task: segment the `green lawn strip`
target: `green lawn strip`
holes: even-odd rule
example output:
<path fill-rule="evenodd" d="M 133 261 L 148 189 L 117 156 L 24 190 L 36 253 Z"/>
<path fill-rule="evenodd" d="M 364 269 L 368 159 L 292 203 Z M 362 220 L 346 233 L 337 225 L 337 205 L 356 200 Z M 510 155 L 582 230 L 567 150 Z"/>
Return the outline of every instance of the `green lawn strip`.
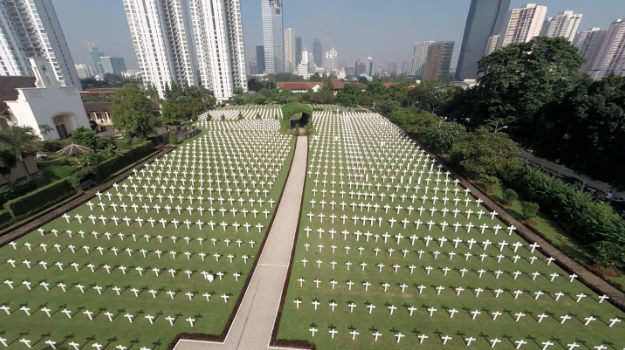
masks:
<path fill-rule="evenodd" d="M 48 232 L 52 229 L 58 230 L 58 238 L 51 233 L 42 236 L 35 231 L 18 240 L 16 250 L 8 245 L 0 249 L 3 268 L 0 273 L 0 280 L 12 280 L 15 284 L 14 290 L 3 284 L 0 304 L 10 306 L 12 315 L 0 314 L 0 323 L 11 326 L 4 328 L 2 336 L 12 342 L 9 348 L 18 348 L 24 345 L 14 341 L 22 337 L 37 341 L 40 337 L 62 342 L 65 348 L 72 341 L 82 344 L 94 343 L 129 346 L 136 341 L 137 346 L 163 350 L 178 333 L 200 333 L 217 335 L 221 333 L 240 293 L 266 231 L 271 215 L 266 218 L 261 209 L 256 219 L 250 212 L 245 219 L 239 214 L 215 212 L 213 217 L 206 210 L 201 217 L 198 211 L 182 211 L 180 215 L 173 209 L 169 215 L 163 208 L 158 214 L 152 207 L 147 214 L 142 208 L 135 214 L 131 207 L 126 214 L 118 207 L 116 212 L 109 206 L 104 211 L 95 205 L 92 212 L 86 204 L 67 213 L 73 218 L 69 223 L 61 217 L 42 227 Z M 118 226 L 111 222 L 104 227 L 98 219 L 95 225 L 86 218 L 92 214 L 98 216 L 136 217 L 185 221 L 226 222 L 230 224 L 225 230 L 217 224 L 213 232 L 206 223 L 201 231 L 195 224 L 189 230 L 182 222 L 176 230 L 170 223 L 165 229 L 157 222 L 154 227 L 144 221 L 142 228 L 134 221 L 129 227 L 121 220 Z M 272 199 L 276 202 L 284 184 L 289 161 L 293 153 L 294 140 L 289 140 L 286 160 L 266 198 L 260 194 L 265 201 Z M 201 275 L 201 271 L 212 273 L 223 272 L 225 276 L 210 283 Z M 211 168 L 222 165 L 217 152 L 209 155 Z M 241 224 L 248 222 L 253 225 L 248 234 L 242 226 L 237 231 L 232 225 L 235 221 Z M 258 209 L 258 204 L 253 207 L 247 202 L 242 205 L 235 201 L 235 207 L 240 210 Z M 18 309 L 25 305 L 31 308 L 31 317 Z M 121 184 L 133 185 L 129 179 L 120 182 L 119 192 L 124 193 Z M 52 311 L 49 318 L 40 309 L 42 305 Z M 42 281 L 51 284 L 49 293 L 40 285 Z M 146 314 L 157 317 L 152 326 L 146 318 Z M 13 259 L 18 262 L 14 269 L 4 259 Z M 176 318 L 172 327 L 165 319 L 168 315 Z M 68 286 L 65 293 L 56 285 L 61 282 Z M 72 319 L 60 312 L 65 309 L 72 311 Z M 84 216 L 82 225 L 73 217 L 77 214 Z M 187 201 L 180 206 L 201 206 L 197 201 L 192 204 Z M 194 328 L 185 320 L 190 317 L 196 319 Z M 49 262 L 47 270 L 38 264 L 41 260 Z M 33 262 L 30 270 L 22 261 L 26 259 Z M 93 322 L 84 313 L 87 309 L 93 313 Z M 32 282 L 32 290 L 28 290 L 22 281 Z M 231 296 L 227 304 L 220 298 L 224 294 Z M 218 209 L 223 206 L 215 199 L 212 207 Z M 177 204 L 164 199 L 161 206 Z M 109 321 L 105 312 L 113 313 L 113 322 Z M 126 314 L 134 316 L 132 324 L 125 318 Z M 54 265 L 57 261 L 63 264 L 63 271 Z M 103 288 L 101 295 L 94 289 L 96 285 Z M 238 272 L 242 276 L 236 281 L 232 274 Z M 150 289 L 159 292 L 154 299 L 150 293 Z M 75 262 L 79 264 L 78 272 L 70 265 Z M 168 271 L 171 267 L 176 270 L 174 278 Z M 109 232 L 113 235 L 109 241 L 103 232 Z M 161 268 L 158 278 L 152 268 Z M 210 301 L 205 300 L 204 293 L 211 293 Z M 265 227 L 259 232 L 255 224 L 261 224 Z M 176 293 L 173 299 L 167 294 L 168 290 Z M 74 254 L 70 251 L 69 244 L 76 246 Z M 126 196 L 124 200 L 129 206 L 133 202 Z M 208 209 L 211 205 L 205 200 L 202 206 Z M 94 231 L 99 233 L 97 240 L 90 234 Z M 78 287 L 78 283 L 86 288 L 83 294 Z M 61 253 L 54 248 L 54 244 L 60 244 Z M 205 238 L 201 246 L 195 238 Z M 27 242 L 31 244 L 32 252 L 23 244 Z M 203 263 L 199 253 L 207 254 Z M 221 254 L 218 262 L 214 256 L 215 252 Z M 94 265 L 95 273 L 91 272 L 88 264 Z M 136 267 L 144 268 L 142 277 Z M 117 257 L 110 248 L 118 248 Z M 146 249 L 146 257 L 142 257 L 141 249 Z M 193 272 L 190 278 L 184 272 L 188 270 Z M 95 196 L 92 202 L 98 204 L 100 200 Z M 82 246 L 88 246 L 90 253 L 86 253 Z M 102 247 L 104 254 L 100 254 L 96 247 Z M 110 266 L 110 274 L 106 271 L 104 264 Z M 47 252 L 41 247 L 42 243 L 47 244 Z M 115 292 L 114 287 L 120 288 L 120 296 Z M 237 238 L 242 241 L 241 247 L 235 242 Z M 169 251 L 177 251 L 175 259 Z M 229 254 L 234 256 L 231 264 L 228 258 Z M 126 275 L 119 267 L 127 267 Z M 163 237 L 163 244 L 157 239 L 159 235 Z M 245 263 L 242 255 L 250 256 Z M 141 294 L 136 298 L 132 289 Z M 86 235 L 82 239 L 79 231 L 83 231 Z M 159 259 L 156 250 L 163 251 Z M 190 301 L 187 292 L 194 293 Z M 226 200 L 223 207 L 231 208 Z M 122 241 L 117 233 L 125 234 Z M 102 196 L 102 201 L 108 203 L 106 196 Z M 186 244 L 185 237 L 190 238 L 190 244 Z M 115 194 L 117 190 L 110 188 L 110 193 Z M 72 230 L 72 238 L 65 231 Z M 180 148 L 191 147 L 191 142 Z M 171 235 L 178 238 L 174 244 Z M 149 242 L 143 237 L 150 234 Z M 137 192 L 146 195 L 142 188 Z M 209 238 L 216 238 L 215 245 Z M 216 191 L 212 197 L 220 197 Z M 184 252 L 191 254 L 188 260 Z M 226 245 L 225 239 L 233 241 Z M 131 248 L 131 257 L 126 251 Z M 42 342 L 37 347 L 46 347 Z M 206 190 L 203 196 L 209 198 Z M 135 203 L 142 205 L 135 197 Z"/>
<path fill-rule="evenodd" d="M 430 199 L 424 205 L 419 198 L 413 205 L 408 198 L 403 204 L 397 197 L 393 203 L 388 196 L 392 191 L 371 189 L 367 192 L 386 192 L 386 200 L 350 199 L 347 193 L 344 200 L 347 204 L 365 202 L 391 205 L 389 212 L 346 207 L 343 212 L 338 205 L 333 211 L 328 203 L 333 200 L 339 204 L 342 200 L 337 193 L 333 199 L 328 192 L 322 199 L 319 189 L 324 187 L 319 183 L 316 196 L 312 194 L 314 176 L 308 176 L 298 241 L 277 339 L 310 341 L 322 350 L 343 348 L 392 349 L 414 348 L 421 333 L 430 337 L 424 342 L 428 349 L 444 349 L 466 347 L 463 337 L 477 337 L 474 347 L 490 348 L 489 340 L 496 338 L 502 341 L 496 348 L 514 350 L 516 340 L 522 339 L 529 343 L 526 348 L 542 348 L 541 342 L 549 340 L 566 348 L 566 344 L 576 342 L 590 347 L 601 344 L 620 346 L 625 343 L 625 335 L 618 325 L 611 329 L 606 324 L 613 317 L 624 319 L 624 314 L 608 303 L 598 303 L 596 295 L 579 281 L 569 282 L 568 274 L 553 263 L 547 266 L 544 255 L 530 252 L 525 241 L 516 235 L 509 236 L 504 224 L 486 214 L 480 221 L 474 213 L 469 220 L 463 212 L 456 218 L 449 212 L 443 219 L 440 209 L 444 207 L 440 200 L 434 205 L 440 210 L 432 216 L 427 210 L 420 216 L 414 210 L 410 216 L 405 209 L 408 205 L 432 207 Z M 479 228 L 473 228 L 469 234 L 464 226 L 455 233 L 453 227 L 447 227 L 443 233 L 439 225 L 428 229 L 423 223 L 417 231 L 412 223 L 404 230 L 399 222 L 403 219 L 467 224 L 470 220 L 474 225 L 504 226 L 496 236 L 490 228 L 481 234 Z M 345 241 L 340 233 L 344 230 L 396 235 L 400 233 L 405 237 L 398 244 L 393 237 L 385 244 L 380 237 L 377 244 L 372 236 L 367 243 L 363 235 L 358 242 L 352 233 Z M 440 247 L 439 241 L 432 241 L 428 246 L 420 239 L 413 246 L 408 238 L 413 233 L 421 238 L 429 235 L 436 239 L 444 236 L 450 240 L 456 237 L 465 240 L 456 249 L 449 240 Z M 326 142 L 323 147 L 325 154 L 342 158 L 345 167 L 345 145 L 331 146 Z M 382 226 L 357 223 L 350 219 L 354 215 L 383 217 Z M 317 161 L 309 164 L 315 172 L 318 166 L 334 165 L 318 161 L 319 145 L 313 143 L 309 155 Z M 470 250 L 465 241 L 471 238 L 479 241 L 489 240 L 495 244 L 484 250 L 480 245 Z M 501 253 L 496 244 L 505 241 L 510 244 L 519 242 L 524 244 L 515 254 L 509 244 Z M 318 128 L 320 137 L 329 139 L 342 134 L 340 129 L 326 135 L 327 125 Z M 333 214 L 339 217 L 344 214 L 349 218 L 344 225 L 338 217 L 332 225 L 328 216 Z M 584 327 L 584 318 L 592 315 L 599 319 Z M 561 325 L 559 317 L 569 314 L 574 318 Z M 393 332 L 401 332 L 406 337 L 398 344 Z M 447 335 L 453 338 L 446 346 L 441 343 L 440 337 Z M 328 327 L 335 327 L 339 333 L 332 340 Z M 360 334 L 353 341 L 349 327 L 354 327 Z M 575 299 L 580 292 L 589 295 L 578 304 Z M 361 153 L 364 162 L 373 162 L 371 154 Z M 373 303 L 376 307 L 370 315 L 365 303 Z M 477 309 L 482 313 L 473 321 L 470 313 Z M 371 334 L 376 331 L 383 334 L 376 343 Z M 544 313 L 550 316 L 538 324 L 537 316 Z M 503 312 L 496 321 L 491 320 L 494 311 Z M 459 310 L 453 319 L 449 317 L 448 309 Z M 549 276 L 552 272 L 561 275 L 552 283 Z M 413 316 L 409 317 L 408 306 L 416 306 Z M 357 304 L 352 314 L 348 307 L 347 302 Z M 372 283 L 367 292 L 361 283 L 365 281 Z M 392 217 L 398 220 L 391 229 L 388 220 Z M 337 302 L 336 310 L 331 312 L 330 300 Z M 479 297 L 475 297 L 475 287 L 484 290 Z M 474 254 L 468 261 L 461 255 L 468 252 Z M 312 303 L 315 299 L 321 303 L 316 312 Z M 518 321 L 514 321 L 518 312 L 527 314 Z M 554 301 L 557 292 L 566 293 L 558 301 Z M 542 273 L 534 281 L 529 274 L 536 272 Z M 430 306 L 437 309 L 431 318 L 428 313 Z M 398 215 L 394 208 L 399 204 L 404 208 Z M 337 231 L 333 240 L 328 232 L 331 228 Z M 524 271 L 515 281 L 513 271 Z M 458 286 L 465 289 L 458 297 L 455 290 Z M 495 291 L 500 288 L 506 291 L 496 298 Z M 350 291 L 345 282 L 349 280 L 355 283 Z M 524 291 L 516 300 L 513 292 L 517 290 Z M 547 293 L 535 300 L 535 291 Z M 475 212 L 479 210 L 474 202 L 468 206 Z M 314 338 L 308 328 L 319 329 Z M 409 285 L 403 294 L 399 283 Z M 310 212 L 316 215 L 311 222 L 306 215 Z M 488 255 L 482 263 L 478 255 L 483 253 Z M 428 275 L 425 269 L 428 265 L 435 269 Z M 480 269 L 487 270 L 480 279 L 477 273 Z M 451 269 L 445 277 L 442 270 L 445 266 Z M 387 283 L 391 286 L 384 292 L 381 283 Z M 390 305 L 397 307 L 393 314 L 386 307 Z M 531 264 L 529 260 L 533 255 L 540 259 Z M 516 264 L 513 260 L 514 254 L 522 257 Z M 361 142 L 372 135 L 360 134 Z M 381 273 L 377 266 L 378 262 L 385 264 Z M 393 270 L 395 263 L 401 266 L 396 274 Z M 299 308 L 293 301 L 297 299 L 303 300 Z M 319 228 L 325 230 L 320 239 L 317 232 Z M 409 250 L 405 259 L 401 252 L 404 248 Z M 457 254 L 451 260 L 447 254 L 452 251 Z M 459 270 L 464 268 L 468 270 L 463 278 Z M 348 261 L 352 263 L 349 272 L 344 264 Z M 420 295 L 418 285 L 427 286 Z M 445 287 L 438 296 L 436 286 Z M 345 175 L 345 192 L 350 191 Z M 410 273 L 409 265 L 415 265 L 414 274 Z M 331 279 L 339 282 L 332 290 Z M 322 212 L 325 216 L 322 224 L 318 218 Z M 506 256 L 497 264 L 498 254 Z M 466 211 L 463 201 L 457 208 Z M 422 258 L 417 257 L 419 249 L 424 251 Z M 314 198 L 317 203 L 313 209 L 310 200 Z M 318 289 L 314 282 L 315 278 L 321 281 Z M 504 271 L 497 280 L 496 270 Z M 327 201 L 324 210 L 318 202 Z M 333 271 L 330 261 L 338 262 Z M 307 238 L 306 227 L 313 229 Z M 382 250 L 376 256 L 374 251 L 377 247 Z M 389 258 L 388 248 L 395 249 Z M 365 248 L 361 256 L 357 247 Z M 301 288 L 299 278 L 306 279 Z M 364 273 L 360 264 L 367 263 Z M 328 174 L 326 190 L 330 190 Z M 457 196 L 464 200 L 464 191 Z M 344 246 L 351 246 L 347 255 Z M 333 254 L 331 245 L 338 247 Z M 366 169 L 363 174 L 374 175 Z M 336 192 L 340 191 L 337 178 Z M 318 244 L 324 245 L 320 253 Z M 316 260 L 322 261 L 320 269 Z M 434 258 L 436 250 L 441 254 Z"/>
<path fill-rule="evenodd" d="M 30 216 L 19 221 L 4 229 L 0 230 L 0 237 L 10 232 L 16 228 L 22 225 L 26 222 L 31 220 L 33 217 L 38 216 L 36 217 L 42 216 L 59 207 L 64 205 L 77 198 L 83 194 L 75 194 L 60 202 L 32 216 Z"/>

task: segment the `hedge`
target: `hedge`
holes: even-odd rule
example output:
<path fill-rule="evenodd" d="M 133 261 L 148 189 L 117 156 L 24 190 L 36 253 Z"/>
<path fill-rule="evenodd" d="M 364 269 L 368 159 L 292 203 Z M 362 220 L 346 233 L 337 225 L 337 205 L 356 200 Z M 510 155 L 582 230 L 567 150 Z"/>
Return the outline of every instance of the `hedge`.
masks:
<path fill-rule="evenodd" d="M 97 165 L 97 174 L 100 181 L 107 179 L 108 177 L 132 163 L 137 161 L 154 152 L 154 145 L 149 141 L 139 144 L 133 148 L 119 156 L 105 161 Z"/>
<path fill-rule="evenodd" d="M 7 202 L 11 200 L 25 195 L 30 192 L 34 191 L 38 187 L 45 184 L 45 179 L 39 179 L 31 178 L 26 180 L 21 181 L 14 184 L 7 185 L 1 188 L 0 189 L 0 207 L 4 206 Z"/>
<path fill-rule="evenodd" d="M 10 201 L 5 204 L 5 209 L 10 212 L 13 217 L 16 218 L 39 211 L 51 205 L 53 205 L 75 194 L 77 192 L 66 178 L 48 185 L 26 195 Z"/>
<path fill-rule="evenodd" d="M 1 212 L 0 210 L 0 227 L 5 223 L 11 222 L 12 218 L 13 219 L 10 212 L 6 210 L 2 210 Z"/>

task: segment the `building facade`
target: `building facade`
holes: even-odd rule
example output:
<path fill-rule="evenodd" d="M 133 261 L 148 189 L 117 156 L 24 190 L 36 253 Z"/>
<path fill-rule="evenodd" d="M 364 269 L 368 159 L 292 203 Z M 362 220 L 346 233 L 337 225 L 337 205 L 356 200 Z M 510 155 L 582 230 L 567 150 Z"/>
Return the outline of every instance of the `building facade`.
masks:
<path fill-rule="evenodd" d="M 265 62 L 265 72 L 270 74 L 283 72 L 285 60 L 284 57 L 284 38 L 283 25 L 282 0 L 261 0 L 263 35 Z"/>
<path fill-rule="evenodd" d="M 303 50 L 302 43 L 302 38 L 298 36 L 295 39 L 295 63 L 297 64 L 301 63 L 302 59 L 302 48 Z"/>
<path fill-rule="evenodd" d="M 582 66 L 580 70 L 581 73 L 587 73 L 591 68 L 592 62 L 594 58 L 597 53 L 600 44 L 607 32 L 606 30 L 602 30 L 599 28 L 589 28 L 578 33 L 573 43 L 573 45 L 577 48 L 579 53 L 585 60 L 585 62 Z"/>
<path fill-rule="evenodd" d="M 294 32 L 292 28 L 287 28 L 285 31 L 284 41 L 285 59 L 285 72 L 293 73 L 296 68 L 298 62 L 296 60 L 295 36 Z"/>
<path fill-rule="evenodd" d="M 323 56 L 322 45 L 320 39 L 315 39 L 313 43 L 313 49 L 312 53 L 314 58 L 314 64 L 318 67 L 322 67 L 323 65 Z"/>
<path fill-rule="evenodd" d="M 497 50 L 497 46 L 499 42 L 500 36 L 501 35 L 493 35 L 488 38 L 484 55 L 488 55 L 493 52 Z"/>
<path fill-rule="evenodd" d="M 201 85 L 213 91 L 215 98 L 221 101 L 231 98 L 235 88 L 240 88 L 247 92 L 247 83 L 240 4 L 240 0 L 189 0 L 190 11 L 199 75 Z"/>
<path fill-rule="evenodd" d="M 625 19 L 616 19 L 610 26 L 602 37 L 597 49 L 593 56 L 588 73 L 594 79 L 600 79 L 608 75 L 613 74 L 619 76 L 625 76 Z"/>
<path fill-rule="evenodd" d="M 440 42 L 436 42 L 430 45 L 429 44 L 426 62 L 423 69 L 422 78 L 432 82 L 436 81 L 436 82 L 440 81 L 442 77 L 449 75 L 452 56 L 455 42 L 451 41 L 444 41 Z"/>
<path fill-rule="evenodd" d="M 325 55 L 325 64 L 324 66 L 326 70 L 327 74 L 331 74 L 332 71 L 338 71 L 339 67 L 338 66 L 338 54 L 334 47 L 332 47 Z"/>
<path fill-rule="evenodd" d="M 90 52 L 95 69 L 95 74 L 98 75 L 103 75 L 102 71 L 100 58 L 105 55 L 97 48 L 97 46 L 93 43 L 88 43 L 87 45 Z"/>
<path fill-rule="evenodd" d="M 472 0 L 466 22 L 463 39 L 458 61 L 455 79 L 459 81 L 469 78 L 473 78 L 477 76 L 478 70 L 478 62 L 487 50 L 487 44 L 489 37 L 500 32 L 504 19 L 509 8 L 511 0 Z"/>
<path fill-rule="evenodd" d="M 429 46 L 435 42 L 433 41 L 425 41 L 416 43 L 414 49 L 413 53 L 411 69 L 410 74 L 420 76 L 423 74 L 423 69 L 425 65 L 427 57 L 428 51 Z"/>
<path fill-rule="evenodd" d="M 538 6 L 533 3 L 529 3 L 520 8 L 509 10 L 505 18 L 497 42 L 497 50 L 507 45 L 527 42 L 535 37 L 540 35 L 547 12 L 547 6 Z"/>
<path fill-rule="evenodd" d="M 265 61 L 265 57 L 264 46 L 260 45 L 256 47 L 256 55 L 258 71 L 258 74 L 264 74 L 266 69 Z"/>
<path fill-rule="evenodd" d="M 124 58 L 122 57 L 100 56 L 100 62 L 102 71 L 102 75 L 109 74 L 113 74 L 120 75 L 126 71 L 126 67 Z"/>
<path fill-rule="evenodd" d="M 564 37 L 572 43 L 574 39 L 583 16 L 582 14 L 571 11 L 564 11 L 553 17 L 549 17 L 544 23 L 541 33 L 541 36 L 552 37 Z"/>
<path fill-rule="evenodd" d="M 258 74 L 258 67 L 256 62 L 249 61 L 249 69 L 248 73 L 251 75 L 255 75 Z"/>
<path fill-rule="evenodd" d="M 185 0 L 123 0 L 126 15 L 138 63 L 145 83 L 151 83 L 157 90 L 161 98 L 165 98 L 165 89 L 172 81 L 181 85 L 198 86 L 197 68 L 189 23 L 188 8 Z"/>
<path fill-rule="evenodd" d="M 80 81 L 66 40 L 51 0 L 2 0 L 0 4 L 0 75 L 15 76 L 31 76 L 35 73 L 31 69 L 29 58 L 42 58 L 48 61 L 56 78 L 62 86 L 72 86 L 81 89 Z"/>
<path fill-rule="evenodd" d="M 93 73 L 91 67 L 85 64 L 75 64 L 75 66 L 79 79 L 85 79 L 93 77 Z"/>

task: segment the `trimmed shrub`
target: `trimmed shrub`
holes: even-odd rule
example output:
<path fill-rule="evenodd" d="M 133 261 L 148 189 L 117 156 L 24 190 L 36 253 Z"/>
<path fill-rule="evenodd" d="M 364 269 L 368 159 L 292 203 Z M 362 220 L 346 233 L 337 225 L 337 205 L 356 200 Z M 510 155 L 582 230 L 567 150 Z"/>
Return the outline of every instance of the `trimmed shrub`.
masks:
<path fill-rule="evenodd" d="M 522 201 L 521 203 L 522 211 L 522 218 L 526 220 L 529 220 L 533 218 L 537 215 L 539 208 L 538 204 L 533 202 Z"/>
<path fill-rule="evenodd" d="M 30 192 L 34 191 L 38 187 L 45 184 L 45 179 L 37 179 L 31 178 L 11 185 L 7 185 L 1 188 L 0 189 L 0 206 L 4 206 L 4 204 L 10 200 L 23 196 Z"/>
<path fill-rule="evenodd" d="M 5 209 L 11 212 L 12 216 L 16 218 L 24 216 L 42 210 L 42 209 L 55 204 L 77 193 L 68 180 L 61 180 L 43 187 L 24 196 L 11 200 L 5 204 Z"/>
<path fill-rule="evenodd" d="M 13 222 L 13 218 L 10 212 L 6 210 L 2 210 L 1 212 L 0 210 L 0 229 L 6 227 Z"/>
<path fill-rule="evenodd" d="M 503 190 L 502 195 L 502 200 L 504 204 L 511 204 L 516 200 L 520 197 L 519 196 L 516 191 L 510 188 L 507 188 Z"/>
<path fill-rule="evenodd" d="M 132 149 L 118 157 L 112 158 L 101 163 L 96 166 L 96 172 L 100 181 L 105 180 L 113 174 L 150 154 L 154 151 L 154 145 L 148 141 L 137 145 Z"/>
<path fill-rule="evenodd" d="M 176 145 L 178 142 L 176 134 L 172 131 L 170 131 L 169 134 L 169 144 L 172 145 Z"/>

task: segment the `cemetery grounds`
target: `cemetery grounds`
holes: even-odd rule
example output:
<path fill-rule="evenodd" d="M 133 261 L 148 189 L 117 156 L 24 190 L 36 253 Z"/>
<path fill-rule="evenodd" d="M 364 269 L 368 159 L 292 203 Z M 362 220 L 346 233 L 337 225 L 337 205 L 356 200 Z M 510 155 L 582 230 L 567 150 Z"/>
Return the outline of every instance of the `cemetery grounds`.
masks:
<path fill-rule="evenodd" d="M 277 334 L 279 340 L 301 340 L 314 343 L 319 350 L 350 349 L 456 349 L 461 348 L 606 350 L 625 347 L 625 314 L 560 268 L 552 258 L 542 255 L 536 246 L 526 242 L 488 210 L 394 125 L 379 114 L 326 110 L 314 112 L 312 120 L 317 133 L 309 137 L 309 163 L 300 224 L 291 273 Z"/>
<path fill-rule="evenodd" d="M 201 116 L 198 125 L 204 132 L 105 191 L 84 204 L 0 249 L 0 348 L 21 349 L 157 350 L 166 348 L 178 333 L 221 334 L 241 292 L 265 235 L 285 182 L 294 147 L 294 138 L 279 133 L 279 122 L 274 118 L 279 109 L 245 109 L 212 111 L 212 122 Z M 245 119 L 238 121 L 239 111 Z"/>

